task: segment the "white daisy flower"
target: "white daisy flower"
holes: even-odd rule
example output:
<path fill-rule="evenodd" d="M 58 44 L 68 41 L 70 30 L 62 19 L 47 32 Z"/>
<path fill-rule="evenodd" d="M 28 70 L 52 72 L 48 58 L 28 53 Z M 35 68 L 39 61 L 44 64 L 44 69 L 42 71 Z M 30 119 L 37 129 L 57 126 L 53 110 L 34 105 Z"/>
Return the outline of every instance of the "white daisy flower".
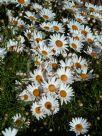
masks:
<path fill-rule="evenodd" d="M 33 72 L 34 73 L 30 72 L 30 79 L 29 77 L 30 80 L 41 84 L 44 80 L 43 75 L 43 73 L 41 69 L 37 69 Z"/>
<path fill-rule="evenodd" d="M 51 23 L 47 22 L 42 22 L 44 23 L 40 24 L 40 26 L 43 30 L 47 31 L 51 31 Z"/>
<path fill-rule="evenodd" d="M 88 68 L 86 67 L 82 68 L 84 69 L 76 69 L 77 75 L 77 76 L 79 79 L 80 80 L 87 80 L 92 79 L 92 74 L 93 70 L 89 71 L 88 72 Z"/>
<path fill-rule="evenodd" d="M 71 32 L 74 30 L 75 31 L 79 31 L 81 27 L 81 24 L 78 22 L 74 20 L 71 20 L 67 25 Z"/>
<path fill-rule="evenodd" d="M 57 69 L 59 66 L 58 62 L 55 58 L 51 58 L 49 62 L 49 67 L 51 67 L 51 69 Z"/>
<path fill-rule="evenodd" d="M 13 121 L 17 127 L 19 127 L 24 124 L 25 120 L 27 120 L 23 117 L 22 117 L 20 113 L 18 114 L 16 114 L 16 115 L 12 117 Z"/>
<path fill-rule="evenodd" d="M 79 32 L 77 31 L 72 31 L 75 33 L 72 33 L 72 36 L 73 40 L 77 40 L 81 42 L 85 41 L 84 40 L 84 36 L 81 34 L 80 30 Z"/>
<path fill-rule="evenodd" d="M 90 32 L 91 34 L 91 27 L 90 29 L 87 25 L 86 28 L 83 24 L 81 27 L 81 31 L 80 29 L 82 35 L 85 36 L 87 36 Z"/>
<path fill-rule="evenodd" d="M 18 131 L 17 129 L 9 127 L 10 128 L 6 128 L 4 132 L 3 130 L 2 133 L 4 136 L 16 136 L 16 135 Z"/>
<path fill-rule="evenodd" d="M 56 114 L 59 110 L 59 105 L 58 100 L 57 100 L 53 97 L 51 95 L 47 94 L 47 95 L 42 97 L 39 103 L 39 105 L 41 105 L 43 111 L 48 115 Z"/>
<path fill-rule="evenodd" d="M 93 44 L 95 39 L 95 37 L 92 33 L 88 33 L 90 34 L 87 34 L 86 39 L 85 39 L 88 44 Z"/>
<path fill-rule="evenodd" d="M 43 84 L 42 82 L 42 86 L 44 89 L 44 93 L 46 90 L 47 93 L 54 94 L 55 96 L 55 94 L 58 90 L 59 85 L 59 81 L 56 79 L 54 78 L 56 77 L 51 77 L 53 78 L 49 78 L 47 83 L 45 80 Z"/>
<path fill-rule="evenodd" d="M 68 45 L 67 47 L 68 41 L 67 42 L 66 37 L 63 35 L 57 34 L 53 34 L 52 36 L 51 34 L 49 41 L 50 39 L 50 41 L 49 45 L 53 47 L 53 48 L 57 55 L 58 54 L 59 54 L 64 52 L 69 49 L 67 49 Z"/>
<path fill-rule="evenodd" d="M 83 47 L 83 46 L 82 42 L 81 42 L 77 40 L 73 40 L 73 38 L 70 38 L 69 41 L 69 46 L 73 49 L 78 52 L 80 52 Z"/>
<path fill-rule="evenodd" d="M 76 118 L 72 118 L 72 120 L 73 121 L 69 122 L 70 127 L 70 131 L 74 131 L 76 134 L 76 136 L 81 135 L 79 134 L 84 134 L 88 132 L 89 124 L 86 119 L 82 118 L 83 117 L 80 117 Z"/>
<path fill-rule="evenodd" d="M 62 24 L 63 23 L 56 22 L 58 21 L 53 21 L 51 24 L 51 31 L 53 32 L 57 32 L 64 33 L 65 29 Z"/>
<path fill-rule="evenodd" d="M 21 114 L 19 114 L 21 113 L 17 114 L 13 117 L 12 118 L 15 123 L 17 120 L 22 118 Z"/>
<path fill-rule="evenodd" d="M 76 21 L 80 23 L 85 23 L 86 21 L 84 16 L 80 15 L 80 13 L 76 13 L 75 16 Z"/>
<path fill-rule="evenodd" d="M 38 48 L 39 53 L 41 53 L 44 57 L 48 57 L 48 58 L 52 56 L 53 55 L 52 48 L 47 46 L 46 46 L 44 42 L 40 42 L 39 45 L 39 50 Z"/>
<path fill-rule="evenodd" d="M 88 10 L 91 12 L 95 12 L 97 8 L 97 6 L 93 4 L 86 2 L 85 5 L 87 7 L 87 11 Z"/>
<path fill-rule="evenodd" d="M 74 55 L 72 59 L 74 67 L 76 68 L 74 69 L 79 69 L 77 68 L 83 69 L 84 67 L 88 65 L 87 61 L 85 61 L 87 60 L 81 57 L 82 56 L 78 57 L 77 55 Z"/>
<path fill-rule="evenodd" d="M 40 31 L 34 31 L 32 40 L 37 42 L 38 43 L 42 42 L 45 36 L 44 33 L 43 33 Z"/>
<path fill-rule="evenodd" d="M 33 100 L 34 100 L 40 96 L 41 94 L 41 90 L 39 89 L 39 85 L 37 84 L 32 83 L 30 86 L 30 83 L 27 87 L 27 91 L 31 94 Z"/>
<path fill-rule="evenodd" d="M 72 84 L 74 82 L 73 79 L 74 81 L 72 73 L 69 69 L 61 68 L 57 70 L 57 74 L 59 79 L 62 83 L 67 83 Z"/>
<path fill-rule="evenodd" d="M 32 115 L 33 115 L 39 120 L 45 118 L 46 116 L 41 107 L 38 103 L 37 105 L 37 102 L 34 102 L 31 107 L 31 109 Z"/>
<path fill-rule="evenodd" d="M 26 101 L 31 101 L 32 100 L 30 95 L 25 89 L 23 92 L 19 94 L 19 98 L 22 100 L 28 102 Z"/>
<path fill-rule="evenodd" d="M 30 24 L 26 24 L 26 29 L 28 29 L 32 31 L 32 32 L 36 29 L 34 24 L 32 23 Z"/>
<path fill-rule="evenodd" d="M 60 62 L 60 66 L 63 68 L 65 68 L 68 69 L 66 68 L 71 69 L 72 65 L 73 67 L 72 59 L 71 58 L 67 58 L 66 57 L 65 62 L 62 60 Z"/>
<path fill-rule="evenodd" d="M 97 58 L 98 56 L 97 57 L 98 53 L 95 49 L 91 48 L 93 47 L 89 47 L 88 46 L 87 51 L 84 52 L 94 58 Z"/>
<path fill-rule="evenodd" d="M 60 99 L 61 103 L 62 106 L 65 101 L 66 105 L 69 101 L 70 103 L 70 101 L 72 97 L 73 95 L 74 97 L 73 90 L 70 86 L 65 84 L 61 84 L 60 87 L 58 94 L 58 98 Z"/>
<path fill-rule="evenodd" d="M 32 21 L 36 21 L 37 19 L 37 18 L 34 12 L 33 13 L 29 11 L 25 12 L 25 13 L 27 17 L 26 18 L 30 19 Z"/>
<path fill-rule="evenodd" d="M 40 12 L 41 13 L 39 13 L 41 17 L 45 20 L 53 20 L 55 17 L 55 13 L 52 12 L 54 11 L 47 9 L 43 8 Z"/>

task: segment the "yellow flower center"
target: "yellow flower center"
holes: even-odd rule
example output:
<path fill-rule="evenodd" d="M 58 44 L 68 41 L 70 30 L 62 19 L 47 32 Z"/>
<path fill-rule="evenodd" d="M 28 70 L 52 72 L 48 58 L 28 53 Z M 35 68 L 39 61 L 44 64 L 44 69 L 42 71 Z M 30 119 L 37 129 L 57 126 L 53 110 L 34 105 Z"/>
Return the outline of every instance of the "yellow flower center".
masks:
<path fill-rule="evenodd" d="M 38 89 L 34 89 L 33 91 L 33 95 L 37 97 L 38 96 L 40 96 L 40 90 Z"/>
<path fill-rule="evenodd" d="M 79 18 L 77 18 L 77 21 L 79 22 L 83 21 Z"/>
<path fill-rule="evenodd" d="M 75 63 L 75 67 L 77 68 L 81 68 L 81 64 L 79 63 Z"/>
<path fill-rule="evenodd" d="M 43 18 L 47 20 L 50 18 L 46 15 L 43 15 Z"/>
<path fill-rule="evenodd" d="M 49 101 L 45 103 L 46 110 L 47 108 L 49 111 L 52 107 L 51 101 L 50 103 Z"/>
<path fill-rule="evenodd" d="M 49 27 L 48 26 L 44 26 L 44 29 L 49 30 Z"/>
<path fill-rule="evenodd" d="M 94 8 L 90 7 L 90 12 L 94 12 L 96 10 Z"/>
<path fill-rule="evenodd" d="M 81 14 L 82 16 L 86 16 L 87 13 L 84 11 L 82 11 Z"/>
<path fill-rule="evenodd" d="M 35 39 L 37 43 L 41 42 L 43 40 L 41 38 L 37 38 Z"/>
<path fill-rule="evenodd" d="M 13 25 L 17 25 L 18 21 L 14 20 L 11 22 Z"/>
<path fill-rule="evenodd" d="M 74 40 L 80 40 L 78 36 L 74 36 L 73 39 Z"/>
<path fill-rule="evenodd" d="M 41 111 L 40 107 L 36 107 L 35 110 L 36 113 L 39 114 L 41 113 Z"/>
<path fill-rule="evenodd" d="M 63 74 L 63 76 L 62 74 L 60 78 L 62 79 L 60 80 L 65 82 L 69 79 L 68 78 L 67 76 Z"/>
<path fill-rule="evenodd" d="M 25 28 L 24 27 L 24 25 L 19 25 L 18 27 L 21 29 Z"/>
<path fill-rule="evenodd" d="M 43 82 L 42 76 L 41 75 L 37 75 L 36 78 L 36 79 L 39 83 Z"/>
<path fill-rule="evenodd" d="M 52 67 L 53 69 L 57 69 L 58 68 L 58 64 L 54 63 L 52 63 Z"/>
<path fill-rule="evenodd" d="M 55 32 L 59 31 L 59 27 L 57 26 L 53 26 L 54 31 L 57 31 Z"/>
<path fill-rule="evenodd" d="M 80 73 L 80 77 L 83 79 L 87 79 L 88 78 L 88 74 L 86 74 L 82 73 L 81 75 Z"/>
<path fill-rule="evenodd" d="M 48 52 L 44 50 L 43 49 L 42 54 L 45 56 L 49 55 L 48 54 Z"/>
<path fill-rule="evenodd" d="M 77 48 L 76 44 L 72 43 L 71 45 L 73 49 L 76 49 Z"/>
<path fill-rule="evenodd" d="M 35 63 L 36 65 L 40 65 L 40 62 L 36 60 Z"/>
<path fill-rule="evenodd" d="M 29 19 L 33 21 L 37 19 L 36 18 L 32 16 L 29 16 Z"/>
<path fill-rule="evenodd" d="M 89 38 L 88 37 L 87 42 L 88 44 L 92 44 L 93 43 L 93 39 Z"/>
<path fill-rule="evenodd" d="M 21 95 L 21 99 L 26 100 L 24 101 L 28 100 L 28 95 L 26 94 L 22 96 Z"/>
<path fill-rule="evenodd" d="M 65 90 L 61 90 L 60 93 L 61 98 L 62 97 L 66 97 L 67 95 L 66 91 Z"/>
<path fill-rule="evenodd" d="M 23 4 L 25 3 L 25 0 L 18 0 L 18 3 Z"/>
<path fill-rule="evenodd" d="M 57 41 L 55 43 L 57 47 L 62 47 L 63 46 L 63 42 L 59 40 L 55 40 Z"/>
<path fill-rule="evenodd" d="M 51 83 L 48 87 L 48 90 L 51 92 L 55 92 L 56 90 L 56 86 L 52 84 Z"/>
<path fill-rule="evenodd" d="M 89 33 L 88 32 L 84 30 L 82 30 L 81 33 L 82 34 L 85 36 Z"/>
<path fill-rule="evenodd" d="M 21 126 L 23 122 L 21 119 L 17 119 L 15 122 L 16 126 Z"/>
<path fill-rule="evenodd" d="M 83 127 L 81 124 L 77 124 L 76 126 L 75 124 L 75 129 L 78 131 L 82 131 Z"/>
<path fill-rule="evenodd" d="M 74 30 L 78 30 L 78 27 L 76 25 L 72 25 L 72 29 Z"/>

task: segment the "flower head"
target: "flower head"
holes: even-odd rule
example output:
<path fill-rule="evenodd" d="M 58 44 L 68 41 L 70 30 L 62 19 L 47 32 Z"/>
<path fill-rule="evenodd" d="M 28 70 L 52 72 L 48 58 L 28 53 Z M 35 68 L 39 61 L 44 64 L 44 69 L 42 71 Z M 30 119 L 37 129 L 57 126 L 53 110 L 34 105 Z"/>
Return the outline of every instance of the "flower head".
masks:
<path fill-rule="evenodd" d="M 59 110 L 59 105 L 58 100 L 49 94 L 45 95 L 47 96 L 43 96 L 39 103 L 41 106 L 43 111 L 48 115 L 56 114 Z"/>
<path fill-rule="evenodd" d="M 50 36 L 50 41 L 49 45 L 53 47 L 53 48 L 57 55 L 58 54 L 59 54 L 63 52 L 64 51 L 68 50 L 67 47 L 68 41 L 67 41 L 65 36 L 63 35 L 58 34 L 54 34 Z"/>
<path fill-rule="evenodd" d="M 88 130 L 89 126 L 89 124 L 86 119 L 85 119 L 81 117 L 79 118 L 80 117 L 76 118 L 72 118 L 72 120 L 73 121 L 69 122 L 70 127 L 70 131 L 74 131 L 75 132 L 77 136 L 81 134 L 85 134 Z"/>
<path fill-rule="evenodd" d="M 64 102 L 67 104 L 67 102 L 70 102 L 71 98 L 73 95 L 73 90 L 70 86 L 65 84 L 61 84 L 58 94 L 58 96 L 61 102 L 61 106 Z"/>
<path fill-rule="evenodd" d="M 43 119 L 45 116 L 46 118 L 46 116 L 41 107 L 37 102 L 34 102 L 31 107 L 32 115 L 35 116 L 39 121 L 39 119 Z"/>
<path fill-rule="evenodd" d="M 40 16 L 45 20 L 53 20 L 55 17 L 55 13 L 52 12 L 54 11 L 47 9 L 45 9 L 45 8 L 40 11 Z"/>

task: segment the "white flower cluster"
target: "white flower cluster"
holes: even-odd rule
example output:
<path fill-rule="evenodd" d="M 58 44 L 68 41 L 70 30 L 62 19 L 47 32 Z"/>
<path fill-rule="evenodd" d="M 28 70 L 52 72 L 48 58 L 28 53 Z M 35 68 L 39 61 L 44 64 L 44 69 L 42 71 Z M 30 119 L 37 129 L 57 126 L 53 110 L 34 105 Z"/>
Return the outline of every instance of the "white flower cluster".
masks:
<path fill-rule="evenodd" d="M 98 58 L 102 49 L 102 34 L 97 31 L 98 30 L 91 25 L 97 21 L 102 23 L 102 6 L 95 6 L 91 4 L 86 3 L 85 8 L 81 8 L 83 3 L 79 0 L 75 1 L 69 0 L 71 1 L 65 0 L 63 4 L 62 8 L 58 15 L 57 15 L 52 6 L 52 9 L 46 8 L 41 5 L 37 3 L 32 3 L 30 6 L 30 11 L 20 12 L 18 17 L 14 17 L 12 11 L 8 10 L 9 23 L 9 27 L 12 31 L 14 37 L 7 42 L 7 51 L 15 51 L 18 53 L 28 52 L 31 56 L 34 61 L 34 70 L 29 72 L 29 77 L 28 75 L 27 79 L 30 83 L 26 85 L 26 87 L 19 95 L 19 99 L 24 100 L 22 101 L 28 102 L 28 101 L 32 102 L 31 111 L 33 116 L 39 120 L 44 118 L 48 116 L 56 114 L 59 110 L 60 105 L 69 103 L 74 96 L 74 92 L 71 86 L 75 82 L 80 81 L 84 81 L 89 80 L 93 78 L 92 71 L 94 70 L 90 70 L 89 65 L 90 62 L 80 55 L 85 54 L 89 55 L 94 58 Z M 75 132 L 77 135 L 86 133 L 89 126 L 86 120 L 82 118 L 75 118 L 70 122 L 71 130 Z M 26 0 L 17 0 L 18 5 L 24 6 L 25 4 L 31 2 Z M 0 49 L 0 56 L 4 57 L 5 49 Z M 15 36 L 19 30 L 23 32 L 24 36 L 20 35 Z M 28 51 L 26 44 L 26 39 L 30 43 L 30 47 Z M 66 17 L 60 15 L 61 11 L 67 13 Z M 17 119 L 20 115 L 16 116 Z M 14 118 L 13 118 L 15 123 L 15 116 Z M 22 118 L 24 122 L 26 120 Z M 26 20 L 28 21 L 24 21 L 23 18 Z M 29 21 L 30 23 L 26 22 Z"/>

